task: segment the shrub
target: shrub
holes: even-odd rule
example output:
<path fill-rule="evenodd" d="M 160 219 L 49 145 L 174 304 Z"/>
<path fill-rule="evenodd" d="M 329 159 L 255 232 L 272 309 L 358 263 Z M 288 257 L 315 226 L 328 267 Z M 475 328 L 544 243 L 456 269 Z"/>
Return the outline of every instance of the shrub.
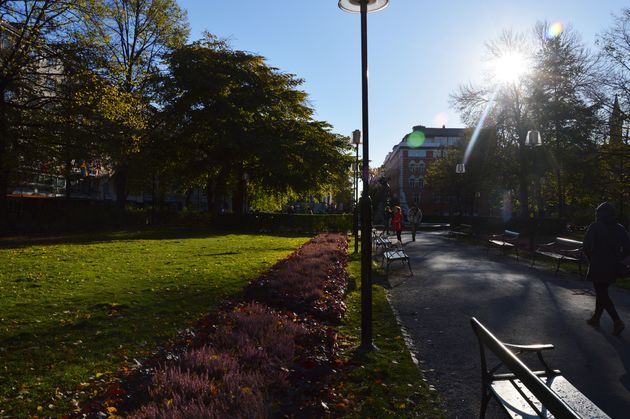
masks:
<path fill-rule="evenodd" d="M 248 297 L 275 307 L 312 315 L 323 321 L 339 322 L 345 311 L 345 305 L 343 301 L 347 284 L 347 275 L 345 269 L 347 253 L 347 242 L 342 236 L 333 234 L 324 234 L 316 237 L 304 246 L 290 258 L 257 280 L 252 282 L 246 291 Z"/>
<path fill-rule="evenodd" d="M 205 346 L 184 352 L 176 359 L 156 372 L 149 387 L 148 396 L 151 401 L 130 417 L 135 418 L 172 417 L 185 417 L 195 412 L 208 412 L 198 417 L 222 417 L 249 418 L 266 417 L 269 411 L 272 397 L 279 392 L 285 391 L 288 385 L 287 375 L 295 357 L 297 337 L 306 333 L 305 328 L 259 304 L 250 304 L 237 307 L 222 318 Z"/>

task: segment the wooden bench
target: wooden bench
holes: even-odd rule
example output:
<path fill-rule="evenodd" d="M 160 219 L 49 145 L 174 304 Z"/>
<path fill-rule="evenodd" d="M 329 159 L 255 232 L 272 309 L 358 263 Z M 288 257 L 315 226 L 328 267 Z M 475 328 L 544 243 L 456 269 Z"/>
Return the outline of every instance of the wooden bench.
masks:
<path fill-rule="evenodd" d="M 582 273 L 581 265 L 584 259 L 583 252 L 583 243 L 579 241 L 560 237 L 556 237 L 555 240 L 549 243 L 540 244 L 534 253 L 530 267 L 533 267 L 535 263 L 537 255 L 542 255 L 554 259 L 557 263 L 556 269 L 554 275 L 557 275 L 560 265 L 563 261 L 567 261 L 577 263 L 580 274 Z"/>
<path fill-rule="evenodd" d="M 504 230 L 504 232 L 500 234 L 493 235 L 488 238 L 488 251 L 490 247 L 496 247 L 500 248 L 501 252 L 505 253 L 510 250 L 514 250 L 518 261 L 518 249 L 515 243 L 516 240 L 520 237 L 520 233 L 508 230 Z"/>
<path fill-rule="evenodd" d="M 473 236 L 473 230 L 471 225 L 467 224 L 460 224 L 457 226 L 455 226 L 450 229 L 448 233 L 448 236 L 453 237 L 469 237 Z"/>
<path fill-rule="evenodd" d="M 389 269 L 389 265 L 393 262 L 397 261 L 401 261 L 404 265 L 406 263 L 409 269 L 411 275 L 413 275 L 410 265 L 408 256 L 401 246 L 384 251 L 382 257 L 381 266 L 384 266 L 385 268 L 386 277 L 388 277 Z"/>
<path fill-rule="evenodd" d="M 550 344 L 517 345 L 501 342 L 473 316 L 471 323 L 474 332 L 478 339 L 480 349 L 482 376 L 482 394 L 480 418 L 484 418 L 488 403 L 493 397 L 512 418 L 530 418 L 534 417 L 549 418 L 610 418 L 605 413 L 561 375 L 560 371 L 551 368 L 543 358 L 542 352 L 555 348 Z M 542 370 L 531 370 L 522 360 L 529 354 L 535 354 L 541 364 Z M 499 360 L 497 365 L 489 367 L 486 355 L 486 348 Z"/>

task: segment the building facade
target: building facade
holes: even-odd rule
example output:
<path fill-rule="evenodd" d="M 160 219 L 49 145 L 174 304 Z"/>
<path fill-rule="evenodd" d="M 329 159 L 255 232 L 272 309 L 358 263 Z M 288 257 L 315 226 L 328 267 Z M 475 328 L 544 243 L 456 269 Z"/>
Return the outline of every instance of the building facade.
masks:
<path fill-rule="evenodd" d="M 383 164 L 383 173 L 389 184 L 389 199 L 392 204 L 401 206 L 405 214 L 412 205 L 417 205 L 422 211 L 424 215 L 446 215 L 445 211 L 450 207 L 443 202 L 445 198 L 431 190 L 431 186 L 425 182 L 425 175 L 428 168 L 436 159 L 446 156 L 450 147 L 460 147 L 464 142 L 465 128 L 430 128 L 418 125 L 398 143 L 386 157 Z"/>

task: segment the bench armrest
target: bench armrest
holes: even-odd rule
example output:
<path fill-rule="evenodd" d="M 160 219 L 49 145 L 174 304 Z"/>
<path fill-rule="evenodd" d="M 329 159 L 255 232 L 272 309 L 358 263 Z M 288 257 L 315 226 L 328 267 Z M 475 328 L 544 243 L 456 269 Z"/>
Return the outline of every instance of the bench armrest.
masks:
<path fill-rule="evenodd" d="M 583 252 L 582 248 L 578 248 L 574 249 L 569 249 L 563 250 L 564 253 L 571 254 L 579 254 Z"/>
<path fill-rule="evenodd" d="M 504 343 L 507 348 L 515 350 L 522 352 L 539 352 L 543 350 L 549 350 L 554 349 L 554 344 L 544 344 L 524 345 Z"/>

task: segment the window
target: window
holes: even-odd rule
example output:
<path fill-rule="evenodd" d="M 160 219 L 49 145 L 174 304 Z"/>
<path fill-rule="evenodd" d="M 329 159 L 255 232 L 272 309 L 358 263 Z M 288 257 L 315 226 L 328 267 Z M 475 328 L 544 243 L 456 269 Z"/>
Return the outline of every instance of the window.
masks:
<path fill-rule="evenodd" d="M 426 166 L 424 162 L 420 162 L 417 167 L 418 171 L 419 174 L 423 175 L 425 172 L 425 166 Z"/>
<path fill-rule="evenodd" d="M 409 150 L 408 153 L 408 157 L 426 157 L 426 150 Z"/>
<path fill-rule="evenodd" d="M 413 195 L 413 203 L 416 205 L 418 205 L 420 200 L 419 194 L 416 192 L 414 192 Z"/>
<path fill-rule="evenodd" d="M 434 142 L 435 144 L 439 146 L 443 146 L 447 145 L 448 140 L 447 137 L 435 137 Z"/>
<path fill-rule="evenodd" d="M 458 137 L 448 137 L 448 140 L 447 145 L 450 146 L 455 146 L 459 145 L 461 139 Z"/>
<path fill-rule="evenodd" d="M 410 177 L 409 180 L 409 187 L 412 189 L 422 189 L 423 187 L 423 179 L 419 178 Z"/>

